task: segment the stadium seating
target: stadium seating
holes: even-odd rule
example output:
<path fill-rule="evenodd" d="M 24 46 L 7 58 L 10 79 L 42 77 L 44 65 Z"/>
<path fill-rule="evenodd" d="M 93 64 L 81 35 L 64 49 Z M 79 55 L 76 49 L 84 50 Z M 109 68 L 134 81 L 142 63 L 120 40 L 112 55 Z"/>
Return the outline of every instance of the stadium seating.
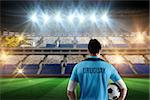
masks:
<path fill-rule="evenodd" d="M 78 37 L 67 37 L 63 36 L 65 37 L 44 37 L 43 41 L 44 39 L 44 41 L 40 46 L 44 47 L 46 46 L 48 48 L 55 48 L 56 46 L 56 41 L 58 38 L 60 42 L 60 46 L 58 47 L 63 48 L 72 48 L 74 47 L 73 44 L 76 43 L 77 45 L 76 47 L 79 48 L 87 48 L 88 43 L 91 38 L 96 39 L 104 46 L 102 47 L 113 48 L 111 47 L 122 48 L 137 47 L 144 47 L 148 45 L 145 42 L 139 43 L 137 41 L 133 41 L 134 37 L 125 37 L 125 38 L 120 36 L 116 37 L 118 36 L 114 37 L 82 37 L 84 36 Z M 129 43 L 126 42 L 128 41 Z"/>
<path fill-rule="evenodd" d="M 111 41 L 111 45 L 108 46 L 111 47 L 116 47 L 121 48 L 125 48 L 130 47 L 128 45 L 122 37 L 109 37 L 107 38 Z"/>
<path fill-rule="evenodd" d="M 20 62 L 18 61 L 22 61 L 26 56 L 27 55 L 8 55 L 4 58 L 0 58 L 1 61 L 4 62 L 4 65 L 1 65 L 0 68 L 0 74 L 14 74 L 12 73 L 16 70 L 17 64 Z"/>
<path fill-rule="evenodd" d="M 134 69 L 135 69 L 138 74 L 150 74 L 150 66 L 147 64 L 133 64 Z"/>
<path fill-rule="evenodd" d="M 39 65 L 37 64 L 25 64 L 27 65 L 22 65 L 23 69 L 24 69 L 23 72 L 25 74 L 36 74 L 39 68 Z"/>
<path fill-rule="evenodd" d="M 88 48 L 88 44 L 77 44 L 77 48 Z"/>
<path fill-rule="evenodd" d="M 89 37 L 76 37 L 77 41 L 78 41 L 77 44 L 77 48 L 87 48 L 88 44 L 88 43 L 90 39 Z"/>
<path fill-rule="evenodd" d="M 133 64 L 136 64 L 140 63 L 144 64 L 145 62 L 145 60 L 143 56 L 141 55 L 125 55 L 124 57 L 128 60 Z"/>
<path fill-rule="evenodd" d="M 148 60 L 150 61 L 150 55 L 145 55 Z"/>
<path fill-rule="evenodd" d="M 130 46 L 127 44 L 112 44 L 108 46 L 104 46 L 106 47 L 109 48 L 111 47 L 124 48 L 128 48 Z M 72 44 L 60 44 L 58 48 L 73 48 L 75 46 Z M 88 44 L 78 44 L 77 43 L 76 48 L 88 48 Z M 54 44 L 46 44 L 46 48 L 55 48 L 57 46 Z"/>
<path fill-rule="evenodd" d="M 125 59 L 120 55 L 105 55 L 105 57 L 109 63 L 114 64 L 118 64 L 125 63 Z"/>
<path fill-rule="evenodd" d="M 135 44 L 130 44 L 131 47 L 135 47 L 140 48 L 138 47 L 143 48 L 147 47 L 147 45 L 145 44 L 139 44 L 133 43 Z"/>
<path fill-rule="evenodd" d="M 4 66 L 3 64 L 0 68 L 0 75 L 7 74 L 13 74 L 16 70 L 18 68 L 22 68 L 24 74 L 38 74 L 36 73 L 43 74 L 53 74 L 53 75 L 57 74 L 57 75 L 61 74 L 61 62 L 64 58 L 64 56 L 62 55 L 49 55 L 44 59 L 45 56 L 43 55 L 31 55 L 27 57 L 23 62 L 22 60 L 27 56 L 23 55 L 17 55 L 15 56 L 9 55 L 5 61 Z M 146 75 L 150 74 L 149 69 L 150 71 L 150 66 L 147 64 L 145 64 L 145 60 L 143 56 L 141 55 L 126 55 L 122 56 L 118 55 L 105 55 L 106 60 L 108 60 L 108 62 L 114 65 L 120 74 L 125 75 L 134 75 L 136 71 L 138 75 Z M 65 74 L 68 75 L 70 75 L 74 66 L 81 61 L 85 59 L 83 56 L 84 55 L 67 55 L 66 57 L 67 65 L 65 70 Z M 132 68 L 128 65 L 124 58 L 131 62 L 132 66 Z M 146 55 L 144 56 L 148 58 L 146 59 L 149 59 L 149 55 Z M 38 69 L 42 68 L 41 69 L 41 70 Z M 41 64 L 41 68 L 40 66 Z"/>
<path fill-rule="evenodd" d="M 130 46 L 127 44 L 112 44 L 108 47 L 112 47 L 123 48 L 128 48 Z"/>
<path fill-rule="evenodd" d="M 31 55 L 27 57 L 23 63 L 23 64 L 27 65 L 28 64 L 39 64 L 41 61 L 41 59 L 42 61 L 45 56 L 43 55 Z"/>
<path fill-rule="evenodd" d="M 44 60 L 43 64 L 60 64 L 61 60 L 63 60 L 64 56 L 62 55 L 48 55 L 46 59 Z"/>
<path fill-rule="evenodd" d="M 60 48 L 73 48 L 73 44 L 60 44 Z"/>
<path fill-rule="evenodd" d="M 7 65 L 18 65 L 16 64 L 20 62 L 18 61 L 22 61 L 26 56 L 27 55 L 7 55 L 6 57 L 2 58 L 0 58 L 0 60 L 4 62 L 6 66 Z"/>
<path fill-rule="evenodd" d="M 46 48 L 55 48 L 57 46 L 54 44 L 46 44 Z"/>
<path fill-rule="evenodd" d="M 134 74 L 129 65 L 127 64 L 114 64 L 114 65 L 120 74 L 129 75 L 130 74 Z"/>
<path fill-rule="evenodd" d="M 67 63 L 69 64 L 73 64 L 78 63 L 83 60 L 84 60 L 84 57 L 81 55 L 68 55 L 66 59 L 67 59 Z"/>
<path fill-rule="evenodd" d="M 136 35 L 132 36 L 124 36 L 126 37 L 120 36 L 96 36 L 92 37 L 86 36 L 61 36 L 63 37 L 59 36 L 60 37 L 52 36 L 43 37 L 39 36 L 29 36 L 31 35 L 27 36 L 28 40 L 28 44 L 24 44 L 24 45 L 29 45 L 29 46 L 27 47 L 36 47 L 37 44 L 39 48 L 40 47 L 44 47 L 51 48 L 55 48 L 56 42 L 58 39 L 60 42 L 60 48 L 70 48 L 74 47 L 71 45 L 75 44 L 79 44 L 77 46 L 77 48 L 87 48 L 87 45 L 89 41 L 91 38 L 96 39 L 105 47 L 109 48 L 112 47 L 122 48 L 135 47 L 141 47 L 139 48 L 149 46 L 147 42 L 146 42 L 144 38 L 143 39 L 141 34 L 140 36 L 141 36 L 140 40 L 138 35 L 136 38 Z M 40 39 L 42 39 L 42 40 L 39 44 Z M 148 39 L 149 39 L 148 35 L 147 38 Z"/>
<path fill-rule="evenodd" d="M 75 46 L 72 44 L 60 44 L 58 48 L 73 48 Z M 88 46 L 88 44 L 77 44 L 77 46 L 75 47 L 80 48 L 87 48 Z M 46 48 L 55 48 L 57 46 L 54 44 L 46 44 Z"/>
<path fill-rule="evenodd" d="M 65 37 L 59 37 L 60 41 L 60 44 L 73 44 L 74 37 L 67 37 L 63 36 Z"/>
<path fill-rule="evenodd" d="M 43 64 L 42 66 L 42 70 L 40 74 L 61 74 L 61 65 L 59 64 Z"/>
<path fill-rule="evenodd" d="M 90 37 L 76 37 L 76 39 L 78 42 L 76 43 L 81 44 L 88 44 L 89 40 L 90 42 Z"/>
<path fill-rule="evenodd" d="M 70 75 L 71 74 L 73 69 L 75 65 L 76 64 L 67 64 L 65 71 L 65 75 L 66 74 Z"/>
<path fill-rule="evenodd" d="M 61 59 L 62 61 L 64 56 L 58 55 L 51 55 L 47 56 L 47 57 L 43 62 L 42 66 L 42 70 L 41 70 L 40 74 L 61 74 L 61 63 L 60 65 Z"/>
<path fill-rule="evenodd" d="M 13 73 L 16 69 L 16 65 L 3 65 L 5 66 L 1 66 L 0 69 L 0 74 L 13 74 Z"/>

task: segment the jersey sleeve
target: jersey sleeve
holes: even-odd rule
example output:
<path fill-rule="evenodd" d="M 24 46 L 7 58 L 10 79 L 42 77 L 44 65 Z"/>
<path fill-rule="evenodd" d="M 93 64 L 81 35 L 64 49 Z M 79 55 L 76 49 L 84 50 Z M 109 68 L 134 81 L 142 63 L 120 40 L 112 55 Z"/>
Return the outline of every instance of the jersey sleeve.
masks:
<path fill-rule="evenodd" d="M 121 77 L 116 69 L 112 66 L 110 79 L 114 82 L 116 82 L 121 79 Z"/>
<path fill-rule="evenodd" d="M 127 87 L 125 83 L 122 79 L 119 80 L 115 83 L 122 89 L 128 90 L 127 89 Z"/>
<path fill-rule="evenodd" d="M 71 75 L 70 80 L 77 82 L 78 82 L 78 80 L 77 69 L 77 65 L 74 66 L 76 67 L 74 67 Z"/>

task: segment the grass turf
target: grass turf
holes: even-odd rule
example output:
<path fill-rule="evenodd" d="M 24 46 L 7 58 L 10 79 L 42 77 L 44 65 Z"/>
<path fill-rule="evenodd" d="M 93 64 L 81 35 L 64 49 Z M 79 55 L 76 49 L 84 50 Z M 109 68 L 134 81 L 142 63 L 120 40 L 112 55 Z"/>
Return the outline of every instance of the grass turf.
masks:
<path fill-rule="evenodd" d="M 66 90 L 68 82 L 69 79 L 67 78 L 0 78 L 0 100 L 67 100 L 66 94 Z M 150 80 L 147 78 L 124 78 L 125 81 L 129 90 L 127 98 L 127 100 L 149 100 L 149 86 Z M 77 90 L 77 91 L 79 95 L 79 87 Z"/>

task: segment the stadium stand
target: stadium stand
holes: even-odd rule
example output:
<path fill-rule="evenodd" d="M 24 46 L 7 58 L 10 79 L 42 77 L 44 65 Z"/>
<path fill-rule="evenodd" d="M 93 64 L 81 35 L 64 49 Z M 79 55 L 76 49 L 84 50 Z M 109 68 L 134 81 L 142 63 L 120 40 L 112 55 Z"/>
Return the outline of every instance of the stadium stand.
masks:
<path fill-rule="evenodd" d="M 147 47 L 146 42 L 145 44 L 145 39 L 142 35 L 137 37 L 135 36 L 125 37 L 126 40 L 129 41 L 130 47 L 138 47 L 142 48 L 143 47 Z"/>
<path fill-rule="evenodd" d="M 42 69 L 40 74 L 60 74 L 61 72 L 61 67 L 60 63 L 62 59 L 63 61 L 64 56 L 53 55 L 49 55 L 45 60 L 42 65 Z"/>
<path fill-rule="evenodd" d="M 124 57 L 132 63 L 132 64 L 137 63 L 137 64 L 140 63 L 144 64 L 145 63 L 144 59 L 145 60 L 143 56 L 141 55 L 125 55 Z"/>
<path fill-rule="evenodd" d="M 81 55 L 68 55 L 66 59 L 67 59 L 67 63 L 71 64 L 75 64 L 80 62 L 80 61 L 84 60 L 84 57 Z"/>
<path fill-rule="evenodd" d="M 113 64 L 120 74 L 125 75 L 136 74 L 137 73 L 133 68 L 131 63 L 127 61 L 126 60 L 123 56 L 119 55 L 105 55 L 106 58 L 109 63 Z"/>
<path fill-rule="evenodd" d="M 120 55 L 104 55 L 104 56 L 109 63 L 114 64 L 126 63 L 124 58 Z"/>
<path fill-rule="evenodd" d="M 146 38 L 142 35 L 139 35 L 135 36 L 103 36 L 94 37 L 82 36 L 78 37 L 70 36 L 71 37 L 64 36 L 60 37 L 52 36 L 45 37 L 37 36 L 24 36 L 24 37 L 26 40 L 26 42 L 24 41 L 23 45 L 22 43 L 20 46 L 20 42 L 16 42 L 16 44 L 14 41 L 16 41 L 16 38 L 13 38 L 13 36 L 6 36 L 5 37 L 0 39 L 2 41 L 1 39 L 5 39 L 6 38 L 7 41 L 4 41 L 7 43 L 4 43 L 0 44 L 0 48 L 2 46 L 15 47 L 16 46 L 25 47 L 41 47 L 54 48 L 58 47 L 56 48 L 87 48 L 88 41 L 92 38 L 94 39 L 94 38 L 100 41 L 103 46 L 103 47 L 112 48 L 121 48 L 138 47 L 143 48 L 147 47 L 147 44 L 149 44 L 148 39 L 149 41 L 149 37 Z M 13 39 L 13 42 L 13 43 L 12 44 L 12 38 Z M 18 37 L 20 36 L 15 36 Z M 8 44 L 10 45 L 5 45 Z M 11 39 L 9 38 L 11 37 Z"/>
<path fill-rule="evenodd" d="M 142 55 L 126 55 L 125 58 L 131 62 L 133 66 L 133 67 L 138 74 L 149 74 L 149 70 L 150 66 L 149 65 L 145 63 L 145 59 L 144 58 Z"/>
<path fill-rule="evenodd" d="M 49 48 L 55 48 L 55 44 L 46 44 L 46 47 Z"/>
<path fill-rule="evenodd" d="M 65 74 L 71 74 L 72 70 L 75 65 L 76 64 L 85 59 L 84 58 L 82 55 L 68 55 L 66 59 L 67 59 L 67 65 L 65 70 Z"/>
<path fill-rule="evenodd" d="M 7 55 L 5 62 L 0 68 L 0 73 L 1 75 L 6 74 L 14 74 L 15 70 L 18 68 L 19 68 L 23 69 L 23 73 L 26 74 L 37 74 L 40 64 L 42 67 L 40 68 L 42 68 L 39 74 L 44 75 L 42 74 L 49 75 L 47 74 L 57 75 L 55 74 L 60 75 L 61 73 L 61 66 L 60 62 L 64 59 L 64 56 L 62 55 L 50 55 L 46 56 L 42 55 L 32 55 L 28 56 L 24 55 Z M 134 74 L 141 75 L 148 75 L 150 72 L 149 73 L 150 66 L 144 62 L 146 61 L 142 55 L 126 55 L 122 56 L 118 55 L 106 55 L 104 56 L 107 61 L 115 66 L 115 67 L 121 75 L 136 75 Z M 65 70 L 65 74 L 68 75 L 70 75 L 74 66 L 76 64 L 84 59 L 83 55 L 68 55 L 66 56 L 67 64 Z M 145 55 L 145 58 L 146 56 L 149 60 L 149 55 Z M 129 63 L 130 61 L 131 65 Z M 126 61 L 127 60 L 129 61 Z"/>
<path fill-rule="evenodd" d="M 77 41 L 78 41 L 77 48 L 87 48 L 88 44 L 87 46 L 89 39 L 90 41 L 90 37 L 76 37 Z"/>
<path fill-rule="evenodd" d="M 132 36 L 128 36 L 124 37 L 120 36 L 107 36 L 90 37 L 86 36 L 76 37 L 71 36 L 69 37 L 64 36 L 62 37 L 48 37 L 28 36 L 27 38 L 29 43 L 33 45 L 29 46 L 33 48 L 36 47 L 42 47 L 53 48 L 55 49 L 56 47 L 59 48 L 63 49 L 63 48 L 67 49 L 74 48 L 74 45 L 76 45 L 75 49 L 76 48 L 80 49 L 81 48 L 87 48 L 88 44 L 88 41 L 92 38 L 94 38 L 100 41 L 105 48 L 129 48 L 133 47 L 146 48 L 147 43 L 144 38 L 140 38 L 142 39 L 137 42 L 138 38 L 139 37 L 143 35 L 139 35 L 138 37 Z M 0 59 L 0 64 L 1 62 L 5 63 L 0 68 L 0 74 L 12 74 L 16 69 L 17 68 L 23 68 L 24 72 L 24 74 L 61 74 L 61 62 L 64 58 L 64 55 L 46 55 L 48 56 L 42 55 L 28 55 L 30 56 L 24 55 L 7 55 L 5 59 L 1 58 Z M 150 60 L 150 55 L 140 55 L 136 54 L 138 55 L 121 55 L 123 56 L 117 55 L 106 55 L 104 56 L 108 62 L 114 65 L 118 71 L 119 73 L 128 75 L 133 74 L 139 74 L 144 74 L 148 75 L 150 73 L 149 71 L 149 67 L 148 63 Z M 76 63 L 77 63 L 84 59 L 85 58 L 81 55 L 69 55 L 69 53 L 66 57 L 67 61 L 67 64 L 65 70 L 65 74 L 69 75 L 70 73 L 71 75 L 72 70 Z M 59 46 L 57 47 L 57 41 L 59 41 Z"/>
<path fill-rule="evenodd" d="M 73 42 L 74 38 L 72 37 L 60 37 L 60 48 L 73 48 Z"/>
<path fill-rule="evenodd" d="M 4 57 L 0 56 L 0 61 L 4 63 L 3 64 L 0 68 L 0 74 L 13 74 L 13 73 L 16 69 L 19 62 L 23 60 L 26 56 L 27 55 L 8 55 Z"/>
<path fill-rule="evenodd" d="M 18 63 L 20 62 L 18 61 L 22 61 L 26 56 L 27 55 L 8 55 L 3 58 L 0 59 L 4 61 L 6 65 L 11 65 L 9 64 L 16 65 Z"/>
<path fill-rule="evenodd" d="M 139 73 L 137 74 L 149 74 L 150 73 L 149 69 L 150 71 L 150 66 L 147 64 L 133 64 L 134 69 Z"/>
<path fill-rule="evenodd" d="M 113 64 L 120 74 L 127 75 L 129 75 L 134 74 L 134 73 L 130 67 L 129 64 L 123 63 L 121 64 Z"/>
<path fill-rule="evenodd" d="M 109 37 L 107 38 L 111 41 L 111 45 L 109 46 L 114 47 L 127 48 L 128 46 L 128 45 L 122 37 Z"/>
<path fill-rule="evenodd" d="M 150 55 L 145 55 L 149 61 L 150 61 Z"/>
<path fill-rule="evenodd" d="M 130 66 L 125 60 L 122 56 L 118 55 L 105 55 L 105 57 L 109 63 L 113 64 L 116 69 L 117 69 L 120 74 L 126 74 L 126 75 L 130 74 L 134 74 L 131 68 L 130 67 Z"/>
<path fill-rule="evenodd" d="M 75 65 L 76 64 L 67 64 L 65 71 L 65 74 L 70 75 L 71 74 L 73 69 Z"/>
<path fill-rule="evenodd" d="M 23 63 L 24 64 L 39 64 L 40 62 L 44 57 L 44 55 L 31 55 L 27 57 Z"/>
<path fill-rule="evenodd" d="M 39 74 L 60 74 L 61 72 L 61 68 L 60 64 L 43 64 L 41 73 Z"/>
<path fill-rule="evenodd" d="M 14 70 L 15 72 L 16 66 L 14 65 L 4 65 L 4 66 L 0 68 L 0 74 L 13 74 Z"/>
<path fill-rule="evenodd" d="M 39 64 L 40 62 L 44 57 L 44 55 L 31 55 L 29 56 L 28 56 L 22 64 L 22 68 L 24 69 L 24 73 L 27 74 L 36 74 L 39 68 Z"/>
<path fill-rule="evenodd" d="M 26 64 L 22 65 L 22 66 L 24 70 L 24 74 L 36 74 L 39 68 L 39 65 L 37 64 Z"/>
<path fill-rule="evenodd" d="M 44 39 L 43 43 L 41 43 L 40 47 L 43 47 L 54 48 L 56 43 L 55 43 L 58 38 L 59 37 L 44 37 L 43 41 Z"/>
<path fill-rule="evenodd" d="M 61 55 L 48 55 L 44 62 L 42 63 L 45 64 L 60 64 L 61 60 L 63 60 L 63 57 L 65 56 Z"/>
<path fill-rule="evenodd" d="M 60 48 L 73 48 L 73 44 L 60 44 Z"/>
<path fill-rule="evenodd" d="M 109 47 L 110 42 L 109 41 L 107 38 L 108 37 L 92 37 L 93 39 L 97 39 L 103 46 L 104 47 Z"/>
<path fill-rule="evenodd" d="M 40 38 L 41 37 L 31 37 L 31 36 L 27 38 L 30 40 L 28 40 L 31 45 L 31 47 L 36 47 L 38 42 Z"/>

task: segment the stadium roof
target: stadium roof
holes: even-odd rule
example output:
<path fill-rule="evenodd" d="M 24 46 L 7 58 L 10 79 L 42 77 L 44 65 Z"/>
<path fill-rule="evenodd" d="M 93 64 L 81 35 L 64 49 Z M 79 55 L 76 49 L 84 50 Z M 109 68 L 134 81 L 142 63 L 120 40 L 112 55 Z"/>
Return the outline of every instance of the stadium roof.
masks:
<path fill-rule="evenodd" d="M 70 0 L 72 1 L 66 0 L 63 1 L 59 0 L 41 1 L 38 0 L 34 1 L 27 1 L 23 0 L 21 1 L 1 1 L 1 30 L 18 31 L 23 31 L 26 25 L 28 24 L 26 22 L 28 19 L 27 15 L 28 17 L 29 12 L 36 10 L 38 8 L 40 8 L 42 10 L 48 9 L 52 10 L 52 9 L 56 10 L 60 10 L 60 9 L 64 11 L 69 9 L 76 10 L 80 9 L 87 10 L 87 11 L 93 9 L 91 10 L 97 9 L 99 10 L 104 9 L 108 9 L 113 12 L 113 16 L 118 16 L 131 15 L 135 14 L 136 15 L 141 15 L 141 13 L 144 13 L 144 15 L 142 15 L 147 17 L 142 20 L 145 20 L 140 22 L 146 24 L 141 26 L 144 26 L 142 27 L 148 26 L 148 21 L 147 21 L 149 17 L 149 2 L 148 0 L 144 1 L 139 1 L 141 0 L 135 1 L 131 1 L 121 0 L 123 1 L 118 0 L 109 2 L 109 0 L 93 0 L 95 1 L 90 0 L 86 0 L 83 2 L 82 2 L 78 0 Z M 82 29 L 81 31 L 83 31 Z"/>

